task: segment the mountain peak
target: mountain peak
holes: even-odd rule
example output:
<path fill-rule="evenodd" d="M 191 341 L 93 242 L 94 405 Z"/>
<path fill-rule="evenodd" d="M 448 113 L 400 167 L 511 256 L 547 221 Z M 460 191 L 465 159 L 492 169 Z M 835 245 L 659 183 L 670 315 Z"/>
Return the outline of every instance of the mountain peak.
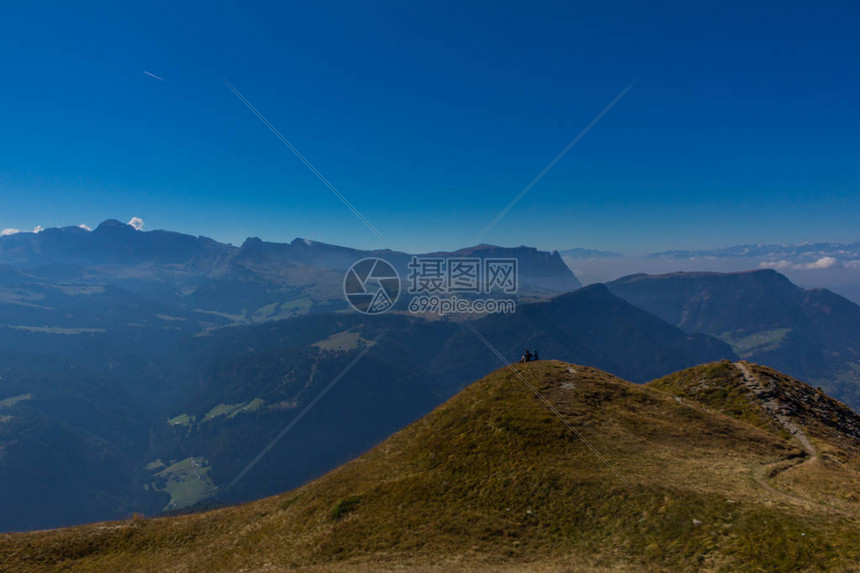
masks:
<path fill-rule="evenodd" d="M 312 246 L 318 244 L 317 242 L 309 239 L 300 237 L 296 237 L 290 244 L 293 246 Z"/>
<path fill-rule="evenodd" d="M 258 248 L 262 246 L 264 242 L 261 238 L 257 237 L 247 237 L 240 247 L 242 249 L 249 249 Z"/>
<path fill-rule="evenodd" d="M 694 401 L 758 427 L 785 436 L 803 437 L 805 433 L 817 439 L 830 441 L 843 449 L 860 451 L 860 416 L 844 404 L 828 396 L 822 391 L 770 368 L 745 361 L 733 362 L 725 360 L 687 369 L 650 382 L 648 386 Z"/>
<path fill-rule="evenodd" d="M 101 223 L 97 226 L 96 231 L 108 229 L 128 229 L 133 230 L 133 227 L 127 224 L 115 219 L 107 219 Z"/>

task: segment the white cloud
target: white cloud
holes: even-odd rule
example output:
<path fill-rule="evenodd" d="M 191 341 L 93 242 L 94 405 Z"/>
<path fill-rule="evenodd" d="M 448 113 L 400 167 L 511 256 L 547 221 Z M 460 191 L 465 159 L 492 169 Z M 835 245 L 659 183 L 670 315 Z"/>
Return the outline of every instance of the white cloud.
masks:
<path fill-rule="evenodd" d="M 81 223 L 83 224 L 79 224 L 78 227 L 87 231 L 92 231 L 92 230 L 88 225 Z"/>
<path fill-rule="evenodd" d="M 144 228 L 144 222 L 141 218 L 137 217 L 133 217 L 129 220 L 128 225 L 132 226 L 135 230 L 140 231 Z"/>
<path fill-rule="evenodd" d="M 45 229 L 40 225 L 36 225 L 33 230 L 34 231 L 32 232 L 37 234 L 43 231 Z"/>
<path fill-rule="evenodd" d="M 0 231 L 0 236 L 7 236 L 16 234 L 22 232 L 18 229 L 14 228 L 7 228 Z"/>
<path fill-rule="evenodd" d="M 833 257 L 823 257 L 814 262 L 806 264 L 804 268 L 813 269 L 824 269 L 832 267 L 838 264 L 838 260 Z"/>
<path fill-rule="evenodd" d="M 759 268 L 802 270 L 825 269 L 840 265 L 838 259 L 831 257 L 822 257 L 815 261 L 810 263 L 793 263 L 787 260 L 771 261 L 764 261 L 759 264 Z"/>

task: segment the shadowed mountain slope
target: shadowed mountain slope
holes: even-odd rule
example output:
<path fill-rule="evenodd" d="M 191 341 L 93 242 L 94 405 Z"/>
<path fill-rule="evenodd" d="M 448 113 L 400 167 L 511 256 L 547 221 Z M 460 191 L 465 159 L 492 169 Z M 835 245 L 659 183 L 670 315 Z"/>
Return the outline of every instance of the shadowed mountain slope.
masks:
<path fill-rule="evenodd" d="M 427 412 L 500 363 L 498 358 L 467 325 L 444 321 L 429 321 L 401 315 L 367 317 L 354 314 L 314 315 L 257 326 L 226 329 L 188 346 L 188 361 L 194 365 L 183 384 L 183 390 L 161 424 L 154 427 L 152 445 L 147 461 L 204 457 L 210 462 L 213 483 L 221 488 L 247 464 L 250 449 L 260 449 L 387 326 L 391 329 L 300 425 L 288 435 L 224 499 L 231 501 L 246 501 L 298 485 L 350 459 Z M 708 336 L 687 334 L 612 295 L 602 286 L 593 286 L 544 302 L 520 306 L 516 314 L 492 316 L 471 323 L 508 361 L 516 361 L 525 348 L 539 348 L 543 355 L 590 365 L 642 382 L 697 363 L 734 357 L 728 345 Z M 211 416 L 229 404 L 260 406 L 231 416 Z"/>
<path fill-rule="evenodd" d="M 399 432 L 363 456 L 294 491 L 260 501 L 201 514 L 90 525 L 60 530 L 0 536 L 1 569 L 21 571 L 73 569 L 80 571 L 131 569 L 146 571 L 265 570 L 522 570 L 616 569 L 689 571 L 712 570 L 850 570 L 856 566 L 856 548 L 860 542 L 858 459 L 853 438 L 830 436 L 821 415 L 855 415 L 838 403 L 821 398 L 824 407 L 809 409 L 804 428 L 812 442 L 830 452 L 806 464 L 795 464 L 806 455 L 796 439 L 769 423 L 753 398 L 749 411 L 735 412 L 727 403 L 747 378 L 768 376 L 780 392 L 798 393 L 803 384 L 750 364 L 713 363 L 641 387 L 594 369 L 550 360 L 504 368 L 474 383 L 428 415 Z M 854 494 L 840 501 L 808 479 L 835 472 Z M 715 388 L 725 387 L 725 401 L 712 392 L 701 401 L 693 389 L 704 382 Z M 780 471 L 760 475 L 778 465 Z"/>
<path fill-rule="evenodd" d="M 38 296 L 0 307 L 0 321 L 26 325 L 56 324 L 50 327 L 0 327 L 0 505 L 0 530 L 38 529 L 120 517 L 138 511 L 149 515 L 190 506 L 205 499 L 216 502 L 250 501 L 300 485 L 355 457 L 429 411 L 498 364 L 500 359 L 464 324 L 391 313 L 375 317 L 349 313 L 316 313 L 284 320 L 212 330 L 200 337 L 197 313 L 176 310 L 115 287 L 54 287 L 35 285 L 30 292 Z M 521 305 L 516 314 L 475 319 L 471 324 L 510 361 L 516 361 L 526 348 L 539 348 L 543 355 L 598 367 L 639 383 L 702 362 L 735 357 L 727 345 L 711 337 L 688 334 L 594 286 L 539 303 Z M 222 491 L 250 460 L 388 327 L 389 331 L 298 424 L 229 492 Z M 64 458 L 68 444 L 77 444 L 79 473 L 54 462 Z M 89 478 L 109 458 L 111 471 Z M 62 487 L 40 488 L 39 479 Z"/>
<path fill-rule="evenodd" d="M 509 315 L 492 315 L 475 323 L 475 327 L 505 356 L 516 359 L 527 349 L 539 349 L 543 356 L 594 366 L 635 382 L 644 382 L 667 373 L 705 362 L 723 359 L 732 359 L 735 355 L 728 345 L 712 337 L 687 333 L 613 295 L 604 285 L 596 284 L 543 302 L 519 306 L 516 313 Z M 452 346 L 470 349 L 473 355 L 487 355 L 489 351 L 465 328 L 452 342 Z M 475 379 L 482 372 L 470 372 Z"/>

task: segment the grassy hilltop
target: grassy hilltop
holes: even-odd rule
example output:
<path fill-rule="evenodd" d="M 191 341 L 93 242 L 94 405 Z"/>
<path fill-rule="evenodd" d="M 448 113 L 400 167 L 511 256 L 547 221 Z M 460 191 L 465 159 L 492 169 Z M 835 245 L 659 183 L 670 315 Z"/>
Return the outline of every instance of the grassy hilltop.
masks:
<path fill-rule="evenodd" d="M 574 570 L 857 570 L 860 541 L 860 416 L 814 389 L 775 371 L 747 363 L 718 362 L 686 370 L 642 386 L 627 382 L 595 369 L 550 360 L 500 369 L 469 386 L 446 403 L 359 458 L 296 490 L 252 503 L 199 514 L 95 524 L 57 530 L 0 536 L 0 569 L 12 571 L 71 570 L 77 571 L 344 570 Z M 521 374 L 602 457 L 603 461 L 520 379 Z"/>

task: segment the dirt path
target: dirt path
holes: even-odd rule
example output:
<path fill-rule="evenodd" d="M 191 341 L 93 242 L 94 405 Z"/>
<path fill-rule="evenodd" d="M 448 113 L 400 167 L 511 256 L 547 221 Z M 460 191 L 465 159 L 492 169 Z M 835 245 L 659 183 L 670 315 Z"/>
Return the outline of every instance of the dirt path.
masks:
<path fill-rule="evenodd" d="M 759 401 L 771 417 L 792 434 L 809 456 L 802 464 L 813 463 L 819 459 L 819 455 L 818 451 L 809 440 L 804 431 L 791 420 L 784 412 L 780 403 L 771 397 L 770 399 Z M 767 390 L 761 382 L 750 370 L 747 365 L 740 362 L 733 363 L 742 374 L 746 385 L 755 396 L 763 394 Z"/>
<path fill-rule="evenodd" d="M 799 463 L 795 460 L 783 460 L 753 469 L 753 476 L 757 483 L 774 495 L 780 497 L 809 506 L 821 508 L 821 504 L 813 500 L 777 489 L 770 484 L 768 480 L 773 478 L 778 474 L 808 464 L 815 463 L 819 458 L 819 452 L 811 442 L 803 430 L 788 417 L 779 402 L 773 398 L 758 400 L 770 416 L 793 436 L 808 455 Z M 735 366 L 742 374 L 746 385 L 754 396 L 759 396 L 768 390 L 750 370 L 746 364 L 736 362 Z M 829 510 L 843 515 L 854 516 L 853 512 L 827 506 Z"/>

